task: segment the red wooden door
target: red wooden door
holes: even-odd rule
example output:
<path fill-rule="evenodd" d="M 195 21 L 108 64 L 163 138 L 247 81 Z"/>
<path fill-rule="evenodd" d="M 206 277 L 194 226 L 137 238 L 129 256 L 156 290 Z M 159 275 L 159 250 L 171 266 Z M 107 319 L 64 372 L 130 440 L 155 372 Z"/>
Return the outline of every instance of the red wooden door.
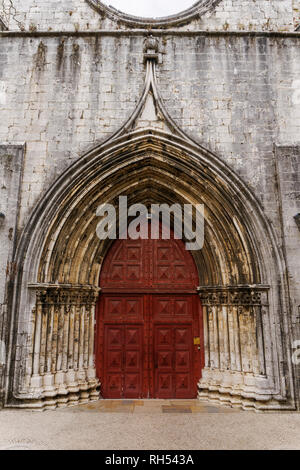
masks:
<path fill-rule="evenodd" d="M 107 398 L 191 398 L 197 396 L 197 383 L 200 379 L 203 362 L 203 347 L 199 352 L 198 338 L 203 343 L 202 318 L 200 301 L 196 293 L 198 282 L 197 270 L 190 252 L 186 251 L 182 240 L 168 240 L 116 240 L 104 261 L 100 280 L 101 294 L 98 307 L 96 331 L 96 366 L 102 389 L 102 397 Z"/>

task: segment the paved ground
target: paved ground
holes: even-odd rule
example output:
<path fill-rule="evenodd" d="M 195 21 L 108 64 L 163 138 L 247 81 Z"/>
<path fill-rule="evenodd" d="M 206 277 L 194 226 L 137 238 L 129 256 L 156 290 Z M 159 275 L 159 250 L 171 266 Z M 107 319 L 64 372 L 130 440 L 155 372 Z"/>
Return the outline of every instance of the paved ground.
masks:
<path fill-rule="evenodd" d="M 300 413 L 273 413 L 269 414 L 239 411 L 199 402 L 195 400 L 178 401 L 149 400 L 145 401 L 115 400 L 104 400 L 92 404 L 46 412 L 15 410 L 1 410 L 0 415 L 0 449 L 73 449 L 136 450 L 146 449 L 150 450 L 237 449 L 300 449 Z"/>

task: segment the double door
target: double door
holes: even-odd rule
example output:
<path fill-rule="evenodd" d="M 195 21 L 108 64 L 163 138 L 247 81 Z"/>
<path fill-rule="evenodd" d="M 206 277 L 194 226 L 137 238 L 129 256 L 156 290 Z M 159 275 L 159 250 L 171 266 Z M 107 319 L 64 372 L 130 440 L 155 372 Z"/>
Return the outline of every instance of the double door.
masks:
<path fill-rule="evenodd" d="M 202 359 L 200 324 L 199 326 L 200 303 L 197 295 L 164 295 L 158 294 L 124 295 L 113 295 L 107 294 L 102 297 L 98 315 L 98 319 L 101 326 L 97 336 L 97 366 L 98 376 L 101 382 L 103 398 L 175 398 L 195 398 L 197 394 L 197 383 L 200 377 Z"/>

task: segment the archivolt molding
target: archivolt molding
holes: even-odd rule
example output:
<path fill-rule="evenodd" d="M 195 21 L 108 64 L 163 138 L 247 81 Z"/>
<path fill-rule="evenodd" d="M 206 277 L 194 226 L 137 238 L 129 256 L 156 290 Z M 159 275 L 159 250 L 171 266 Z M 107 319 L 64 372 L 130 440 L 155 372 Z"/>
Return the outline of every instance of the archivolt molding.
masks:
<path fill-rule="evenodd" d="M 114 204 L 120 194 L 129 194 L 129 204 L 142 201 L 147 204 L 157 202 L 161 203 L 166 202 L 172 203 L 176 202 L 187 203 L 204 202 L 207 207 L 206 221 L 207 225 L 205 247 L 202 254 L 214 264 L 214 270 L 203 262 L 200 270 L 201 282 L 206 283 L 250 283 L 259 281 L 259 267 L 252 264 L 251 256 L 247 253 L 251 250 L 244 247 L 244 243 L 251 243 L 247 234 L 244 235 L 245 240 L 228 224 L 224 212 L 229 216 L 225 201 L 218 207 L 216 203 L 212 204 L 211 199 L 216 196 L 216 190 L 209 191 L 207 185 L 205 197 L 200 199 L 199 195 L 204 191 L 203 183 L 195 178 L 191 179 L 182 173 L 182 180 L 188 179 L 184 182 L 179 180 L 168 172 L 159 169 L 160 162 L 159 155 L 153 153 L 151 157 L 146 155 L 137 161 L 134 157 L 127 156 L 128 167 L 124 173 L 119 166 L 108 179 L 104 178 L 90 191 L 84 190 L 84 198 L 81 203 L 70 201 L 70 210 L 68 216 L 63 219 L 59 216 L 60 224 L 55 224 L 46 244 L 39 269 L 39 282 L 55 282 L 88 284 L 97 282 L 99 276 L 103 254 L 104 244 L 99 241 L 96 236 L 96 228 L 98 220 L 95 216 L 96 209 L 102 202 L 110 202 Z M 223 253 L 222 246 L 227 238 L 227 253 Z M 50 239 L 55 240 L 55 244 L 51 243 Z M 220 271 L 215 270 L 219 264 Z M 131 179 L 127 179 L 130 173 Z"/>
<path fill-rule="evenodd" d="M 10 387 L 14 400 L 22 406 L 54 407 L 98 398 L 99 381 L 95 377 L 93 327 L 100 274 L 103 260 L 110 246 L 110 241 L 100 241 L 96 235 L 97 218 L 96 211 L 100 204 L 111 203 L 117 206 L 119 195 L 128 195 L 128 205 L 138 202 L 146 204 L 157 203 L 205 204 L 206 227 L 204 248 L 193 255 L 199 272 L 200 294 L 204 307 L 206 364 L 199 386 L 199 397 L 218 399 L 240 406 L 266 408 L 290 406 L 287 397 L 288 387 L 283 365 L 287 359 L 282 343 L 281 331 L 287 328 L 280 312 L 286 308 L 278 299 L 278 282 L 284 290 L 284 261 L 273 231 L 259 203 L 247 186 L 225 163 L 187 136 L 176 125 L 165 110 L 158 89 L 155 76 L 156 46 L 151 39 L 146 48 L 153 48 L 154 54 L 146 58 L 147 66 L 145 89 L 137 108 L 126 124 L 112 137 L 89 152 L 67 170 L 52 186 L 41 202 L 36 206 L 20 240 L 15 260 L 18 274 L 15 284 L 13 311 L 18 313 L 16 326 L 12 326 L 11 344 L 17 344 L 18 355 L 12 358 L 13 382 Z"/>
<path fill-rule="evenodd" d="M 81 161 L 83 165 L 71 175 L 72 187 L 55 207 L 63 208 L 49 220 L 47 226 L 48 234 L 44 234 L 44 249 L 39 264 L 30 270 L 40 282 L 96 284 L 99 277 L 102 260 L 108 245 L 100 242 L 95 235 L 98 221 L 95 215 L 97 207 L 104 202 L 116 205 L 119 195 L 127 194 L 129 205 L 139 201 L 145 204 L 160 203 L 204 204 L 206 208 L 206 242 L 201 254 L 197 254 L 200 279 L 201 284 L 226 284 L 261 283 L 266 274 L 258 252 L 261 237 L 253 238 L 257 230 L 255 219 L 247 220 L 248 207 L 251 203 L 245 197 L 246 189 L 231 171 L 214 156 L 187 136 L 174 122 L 165 110 L 158 90 L 155 73 L 155 59 L 151 58 L 147 60 L 146 78 L 144 91 L 135 111 L 122 128 L 104 144 L 93 150 Z M 152 38 L 150 48 L 157 52 L 156 44 Z M 147 52 L 149 47 L 149 39 L 147 39 Z"/>
<path fill-rule="evenodd" d="M 205 14 L 213 10 L 222 0 L 199 0 L 190 8 L 177 14 L 162 18 L 145 18 L 132 16 L 122 12 L 110 6 L 108 6 L 99 0 L 86 0 L 87 3 L 96 11 L 104 17 L 106 16 L 115 22 L 123 24 L 129 27 L 158 28 L 166 28 L 174 26 L 182 26 L 190 22 L 195 19 L 202 17 Z"/>

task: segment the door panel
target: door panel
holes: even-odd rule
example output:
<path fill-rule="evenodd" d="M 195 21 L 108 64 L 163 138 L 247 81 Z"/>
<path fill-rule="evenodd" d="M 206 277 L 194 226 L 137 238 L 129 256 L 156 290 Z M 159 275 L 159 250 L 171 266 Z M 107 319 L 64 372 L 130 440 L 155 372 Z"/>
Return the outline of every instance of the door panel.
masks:
<path fill-rule="evenodd" d="M 155 372 L 155 398 L 195 398 L 193 354 L 192 333 L 192 325 L 155 325 L 154 342 Z"/>
<path fill-rule="evenodd" d="M 142 326 L 129 325 L 131 326 L 125 326 L 125 336 L 124 353 L 125 357 L 124 364 L 124 392 L 123 394 L 124 398 L 135 398 L 142 397 L 142 374 L 143 370 L 142 363 L 143 355 Z"/>
<path fill-rule="evenodd" d="M 190 351 L 176 351 L 175 354 L 175 367 L 177 371 L 181 371 L 181 372 L 190 370 L 191 363 L 190 358 Z"/>
<path fill-rule="evenodd" d="M 161 239 L 117 240 L 113 245 L 111 249 L 106 256 L 101 273 L 100 286 L 103 290 L 108 289 L 115 289 L 115 293 L 120 289 L 125 289 L 128 291 L 138 288 L 142 290 L 146 288 L 177 288 L 182 290 L 187 289 L 195 291 L 198 285 L 198 273 L 193 259 L 190 253 L 186 250 L 183 242 L 173 238 L 173 234 L 171 234 L 171 239 Z"/>
<path fill-rule="evenodd" d="M 172 373 L 163 373 L 159 371 L 156 376 L 156 394 L 154 398 L 163 398 L 161 399 L 173 398 L 173 388 Z"/>
<path fill-rule="evenodd" d="M 110 396 L 112 398 L 120 398 L 122 393 L 122 375 L 123 353 L 123 327 L 113 326 L 106 326 L 105 331 L 105 358 L 104 358 L 106 373 L 105 388 L 104 395 Z"/>
<path fill-rule="evenodd" d="M 191 377 L 190 373 L 180 374 L 176 373 L 175 376 L 175 398 L 179 399 L 194 398 L 195 398 L 195 394 L 193 392 L 191 384 Z"/>
<path fill-rule="evenodd" d="M 143 343 L 142 339 L 143 329 L 142 325 L 122 325 L 118 326 L 106 325 L 104 332 L 104 362 L 105 368 L 104 372 L 103 393 L 103 397 L 116 398 L 137 398 L 142 397 L 142 378 L 143 366 L 142 362 L 143 350 Z"/>
<path fill-rule="evenodd" d="M 123 397 L 126 398 L 142 398 L 141 385 L 141 374 L 136 374 L 126 373 L 125 371 L 124 380 L 124 388 Z"/>
<path fill-rule="evenodd" d="M 164 295 L 158 294 L 152 296 L 152 316 L 155 321 L 168 322 L 173 323 L 182 321 L 185 322 L 189 321 L 192 322 L 193 320 L 194 304 L 193 306 L 194 295 L 174 295 L 166 294 Z"/>
<path fill-rule="evenodd" d="M 107 396 L 111 398 L 121 398 L 122 392 L 122 378 L 121 374 L 114 374 L 108 373 L 106 383 L 107 381 L 106 391 L 105 389 L 104 397 Z"/>

